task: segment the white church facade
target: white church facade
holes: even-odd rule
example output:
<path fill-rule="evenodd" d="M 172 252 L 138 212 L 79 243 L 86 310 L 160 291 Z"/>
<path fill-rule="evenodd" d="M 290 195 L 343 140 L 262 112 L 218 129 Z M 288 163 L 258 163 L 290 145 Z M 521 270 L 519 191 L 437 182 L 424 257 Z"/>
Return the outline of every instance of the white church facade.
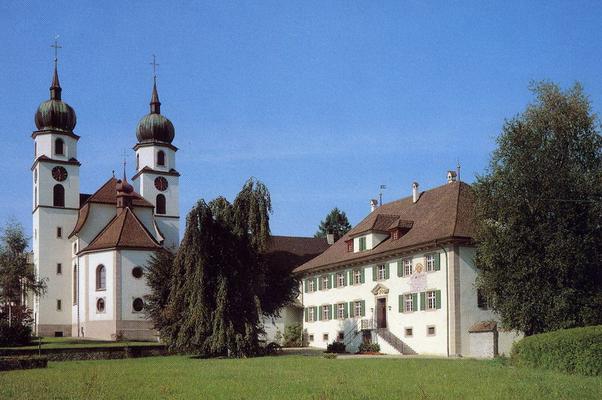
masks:
<path fill-rule="evenodd" d="M 70 336 L 99 339 L 154 339 L 152 324 L 143 317 L 144 296 L 148 291 L 144 277 L 146 266 L 150 256 L 157 251 L 176 251 L 179 241 L 179 174 L 176 169 L 176 148 L 172 143 L 175 133 L 172 123 L 160 113 L 160 104 L 155 81 L 153 87 L 149 113 L 140 120 L 136 131 L 137 141 L 134 147 L 136 155 L 136 172 L 130 185 L 125 175 L 125 165 L 122 179 L 111 177 L 93 194 L 81 194 L 79 172 L 81 164 L 77 157 L 78 136 L 74 133 L 76 118 L 74 110 L 61 99 L 61 89 L 55 62 L 54 76 L 50 90 L 50 99 L 39 106 L 35 118 L 37 130 L 32 133 L 35 152 L 32 168 L 33 206 L 33 263 L 38 278 L 46 280 L 47 293 L 34 299 L 33 308 L 36 334 L 46 336 Z"/>
<path fill-rule="evenodd" d="M 420 193 L 415 182 L 412 196 L 377 207 L 373 200 L 371 213 L 342 238 L 320 255 L 295 269 L 302 282 L 301 299 L 304 309 L 303 323 L 305 338 L 309 346 L 323 348 L 334 341 L 344 342 L 347 351 L 356 352 L 362 342 L 375 342 L 379 344 L 381 352 L 391 354 L 422 354 L 448 356 L 492 357 L 497 354 L 507 353 L 517 336 L 498 327 L 497 319 L 475 287 L 477 272 L 474 262 L 475 248 L 472 218 L 473 194 L 470 186 L 456 180 L 455 172 L 448 172 L 448 184 Z"/>

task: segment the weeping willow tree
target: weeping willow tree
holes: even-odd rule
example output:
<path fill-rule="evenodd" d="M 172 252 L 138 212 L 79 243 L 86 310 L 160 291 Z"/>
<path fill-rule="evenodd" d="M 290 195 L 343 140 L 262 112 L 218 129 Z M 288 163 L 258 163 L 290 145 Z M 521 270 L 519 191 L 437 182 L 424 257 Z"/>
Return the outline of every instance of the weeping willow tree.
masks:
<path fill-rule="evenodd" d="M 260 318 L 262 314 L 272 314 L 291 295 L 287 292 L 279 302 L 272 297 L 266 298 L 266 275 L 270 273 L 262 256 L 268 247 L 270 238 L 269 215 L 272 209 L 269 191 L 262 183 L 252 178 L 247 181 L 232 204 L 221 196 L 207 204 L 204 200 L 200 200 L 187 216 L 186 231 L 174 260 L 155 258 L 149 270 L 148 281 L 153 293 L 147 298 L 149 313 L 162 337 L 173 349 L 210 356 L 225 355 L 241 357 L 255 354 L 258 349 L 258 337 L 261 332 Z M 262 303 L 268 304 L 268 309 L 262 309 Z"/>

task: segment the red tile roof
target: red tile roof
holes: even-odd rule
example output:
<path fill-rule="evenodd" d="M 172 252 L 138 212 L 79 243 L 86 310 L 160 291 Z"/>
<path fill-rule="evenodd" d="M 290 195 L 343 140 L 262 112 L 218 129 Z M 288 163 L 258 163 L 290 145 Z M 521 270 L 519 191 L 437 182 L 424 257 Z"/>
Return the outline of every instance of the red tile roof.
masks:
<path fill-rule="evenodd" d="M 323 253 L 295 269 L 294 272 L 310 272 L 318 269 L 368 261 L 380 257 L 402 253 L 418 246 L 434 245 L 435 240 L 452 239 L 471 239 L 474 235 L 473 213 L 474 197 L 472 189 L 468 184 L 461 182 L 454 182 L 423 192 L 415 204 L 412 200 L 412 196 L 389 203 L 384 204 L 372 212 L 349 232 Z M 410 229 L 397 240 L 393 240 L 389 237 L 371 250 L 359 252 L 348 252 L 345 241 L 368 231 L 385 231 L 396 224 Z"/>
<path fill-rule="evenodd" d="M 132 211 L 127 207 L 120 211 L 92 241 L 87 247 L 83 249 L 80 253 L 117 248 L 122 249 L 138 249 L 159 250 L 161 246 Z"/>
<path fill-rule="evenodd" d="M 117 203 L 116 198 L 116 186 L 118 181 L 114 176 L 107 181 L 93 194 L 86 200 L 86 203 L 92 203 L 115 204 Z M 144 207 L 154 207 L 152 204 L 145 200 L 142 196 L 135 192 L 134 193 L 133 206 Z"/>

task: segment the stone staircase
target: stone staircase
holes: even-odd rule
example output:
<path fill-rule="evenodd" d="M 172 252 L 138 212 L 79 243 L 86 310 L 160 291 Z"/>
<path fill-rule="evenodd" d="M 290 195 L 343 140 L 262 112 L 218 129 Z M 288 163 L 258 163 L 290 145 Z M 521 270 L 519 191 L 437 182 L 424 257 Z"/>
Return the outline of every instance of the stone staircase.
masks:
<path fill-rule="evenodd" d="M 406 344 L 399 338 L 394 334 L 387 328 L 378 328 L 376 331 L 377 335 L 394 348 L 401 354 L 416 354 L 416 352 Z"/>

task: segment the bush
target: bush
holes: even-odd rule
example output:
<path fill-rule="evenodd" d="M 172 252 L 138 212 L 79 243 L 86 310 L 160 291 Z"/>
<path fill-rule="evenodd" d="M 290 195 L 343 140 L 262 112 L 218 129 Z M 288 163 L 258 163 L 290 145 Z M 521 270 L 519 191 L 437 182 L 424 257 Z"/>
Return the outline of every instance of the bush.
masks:
<path fill-rule="evenodd" d="M 376 353 L 380 352 L 380 347 L 378 343 L 369 343 L 365 342 L 359 345 L 359 353 Z"/>
<path fill-rule="evenodd" d="M 0 357 L 0 371 L 7 371 L 21 369 L 46 368 L 48 359 L 44 357 L 33 356 L 35 357 Z"/>
<path fill-rule="evenodd" d="M 344 343 L 336 341 L 332 341 L 334 342 L 330 344 L 327 347 L 326 353 L 345 353 L 346 351 L 346 347 Z"/>
<path fill-rule="evenodd" d="M 511 356 L 511 361 L 514 365 L 549 369 L 564 372 L 594 376 L 602 374 L 602 325 L 560 330 L 526 337 L 513 345 Z"/>
<path fill-rule="evenodd" d="M 323 358 L 330 359 L 335 359 L 337 358 L 337 354 L 333 353 L 323 353 Z"/>
<path fill-rule="evenodd" d="M 270 342 L 265 348 L 266 355 L 274 355 L 282 351 L 282 348 L 278 343 L 274 342 Z"/>
<path fill-rule="evenodd" d="M 301 347 L 302 343 L 302 328 L 301 324 L 295 324 L 286 326 L 284 336 L 284 347 Z"/>
<path fill-rule="evenodd" d="M 9 314 L 8 307 L 0 308 L 0 346 L 15 345 L 26 345 L 30 343 L 32 333 L 30 313 L 27 308 L 20 306 L 13 306 Z M 11 318 L 10 325 L 8 318 L 10 313 Z"/>

